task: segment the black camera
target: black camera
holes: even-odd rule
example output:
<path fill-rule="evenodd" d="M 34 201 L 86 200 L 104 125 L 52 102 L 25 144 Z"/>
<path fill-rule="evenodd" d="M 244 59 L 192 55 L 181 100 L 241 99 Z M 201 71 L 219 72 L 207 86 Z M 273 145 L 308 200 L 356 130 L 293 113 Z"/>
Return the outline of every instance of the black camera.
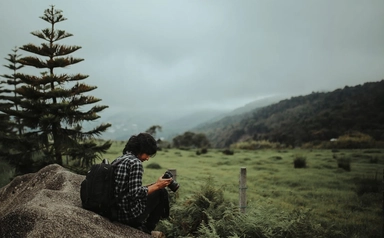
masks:
<path fill-rule="evenodd" d="M 174 180 L 172 180 L 170 184 L 168 186 L 169 189 L 171 189 L 171 191 L 176 192 L 178 189 L 180 185 Z M 173 178 L 173 174 L 169 171 L 166 171 L 162 178 L 166 179 Z"/>

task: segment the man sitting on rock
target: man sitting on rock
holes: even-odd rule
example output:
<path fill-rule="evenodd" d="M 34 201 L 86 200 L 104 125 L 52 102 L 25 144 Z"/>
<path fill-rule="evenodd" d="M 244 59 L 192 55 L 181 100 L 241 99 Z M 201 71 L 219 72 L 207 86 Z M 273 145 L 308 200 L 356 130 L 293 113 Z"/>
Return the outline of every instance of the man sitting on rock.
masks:
<path fill-rule="evenodd" d="M 155 183 L 145 186 L 142 185 L 142 178 L 144 171 L 142 163 L 154 157 L 157 151 L 157 144 L 155 140 L 150 134 L 142 133 L 130 137 L 123 151 L 123 155 L 115 159 L 112 164 L 122 159 L 115 170 L 115 196 L 118 200 L 117 204 L 118 208 L 117 215 L 117 220 L 120 222 L 141 230 L 150 234 L 154 229 L 161 218 L 167 218 L 169 214 L 169 208 L 168 193 L 165 188 L 171 183 L 172 178 L 163 179 L 161 175 Z"/>

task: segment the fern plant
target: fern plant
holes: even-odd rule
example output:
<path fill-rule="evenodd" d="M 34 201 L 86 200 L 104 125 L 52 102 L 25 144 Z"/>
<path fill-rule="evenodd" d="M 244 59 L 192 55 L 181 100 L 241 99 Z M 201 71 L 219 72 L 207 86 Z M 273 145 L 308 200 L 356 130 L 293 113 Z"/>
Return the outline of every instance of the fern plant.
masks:
<path fill-rule="evenodd" d="M 311 210 L 305 209 L 297 209 L 293 211 L 282 211 L 272 204 L 262 201 L 257 201 L 257 207 L 249 207 L 246 213 L 241 213 L 236 205 L 226 200 L 222 189 L 217 187 L 210 176 L 204 185 L 191 196 L 183 201 L 179 201 L 171 205 L 171 212 L 169 220 L 162 220 L 158 225 L 157 229 L 162 231 L 168 238 L 191 237 L 204 237 L 237 238 L 237 237 L 248 238 L 263 237 L 261 238 L 298 237 L 343 237 L 330 229 L 328 230 L 318 224 L 314 223 L 311 214 Z"/>

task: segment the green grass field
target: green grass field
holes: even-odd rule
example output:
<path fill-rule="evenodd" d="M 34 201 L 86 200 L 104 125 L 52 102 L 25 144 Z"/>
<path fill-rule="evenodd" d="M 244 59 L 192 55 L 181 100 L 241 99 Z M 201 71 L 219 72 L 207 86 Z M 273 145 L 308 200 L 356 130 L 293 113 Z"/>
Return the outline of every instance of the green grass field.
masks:
<path fill-rule="evenodd" d="M 277 211 L 292 211 L 298 208 L 309 209 L 315 220 L 313 224 L 321 224 L 328 227 L 333 226 L 340 230 L 341 234 L 355 234 L 357 238 L 364 234 L 368 237 L 377 237 L 382 234 L 383 222 L 383 190 L 384 150 L 340 150 L 336 151 L 328 150 L 260 150 L 256 151 L 236 150 L 234 155 L 224 155 L 220 150 L 209 150 L 207 154 L 197 155 L 195 150 L 185 150 L 170 149 L 159 151 L 155 157 L 144 163 L 144 184 L 152 183 L 168 169 L 177 169 L 177 181 L 181 187 L 175 195 L 178 200 L 186 199 L 204 183 L 208 177 L 214 178 L 215 184 L 223 189 L 227 198 L 235 203 L 239 201 L 239 177 L 241 168 L 245 167 L 247 171 L 247 199 L 248 207 L 256 207 L 260 204 L 267 204 L 275 206 Z M 124 143 L 115 141 L 111 148 L 104 156 L 111 161 L 121 153 Z M 337 159 L 350 159 L 351 171 L 338 168 Z M 298 155 L 306 159 L 306 168 L 294 168 L 293 161 Z M 162 169 L 151 169 L 146 167 L 154 163 L 160 165 Z"/>

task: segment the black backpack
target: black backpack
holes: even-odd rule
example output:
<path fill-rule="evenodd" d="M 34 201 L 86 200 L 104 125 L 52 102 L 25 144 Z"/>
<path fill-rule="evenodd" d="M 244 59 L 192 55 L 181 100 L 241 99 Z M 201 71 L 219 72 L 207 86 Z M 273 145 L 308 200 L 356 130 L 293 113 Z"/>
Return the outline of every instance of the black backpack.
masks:
<path fill-rule="evenodd" d="M 113 221 L 117 219 L 117 200 L 114 195 L 114 171 L 118 164 L 124 160 L 124 159 L 117 160 L 115 163 L 109 165 L 108 160 L 104 159 L 102 163 L 92 165 L 86 176 L 84 180 L 81 184 L 80 192 L 80 196 L 82 203 L 82 207 L 86 209 L 94 212 L 100 215 L 108 218 Z"/>

